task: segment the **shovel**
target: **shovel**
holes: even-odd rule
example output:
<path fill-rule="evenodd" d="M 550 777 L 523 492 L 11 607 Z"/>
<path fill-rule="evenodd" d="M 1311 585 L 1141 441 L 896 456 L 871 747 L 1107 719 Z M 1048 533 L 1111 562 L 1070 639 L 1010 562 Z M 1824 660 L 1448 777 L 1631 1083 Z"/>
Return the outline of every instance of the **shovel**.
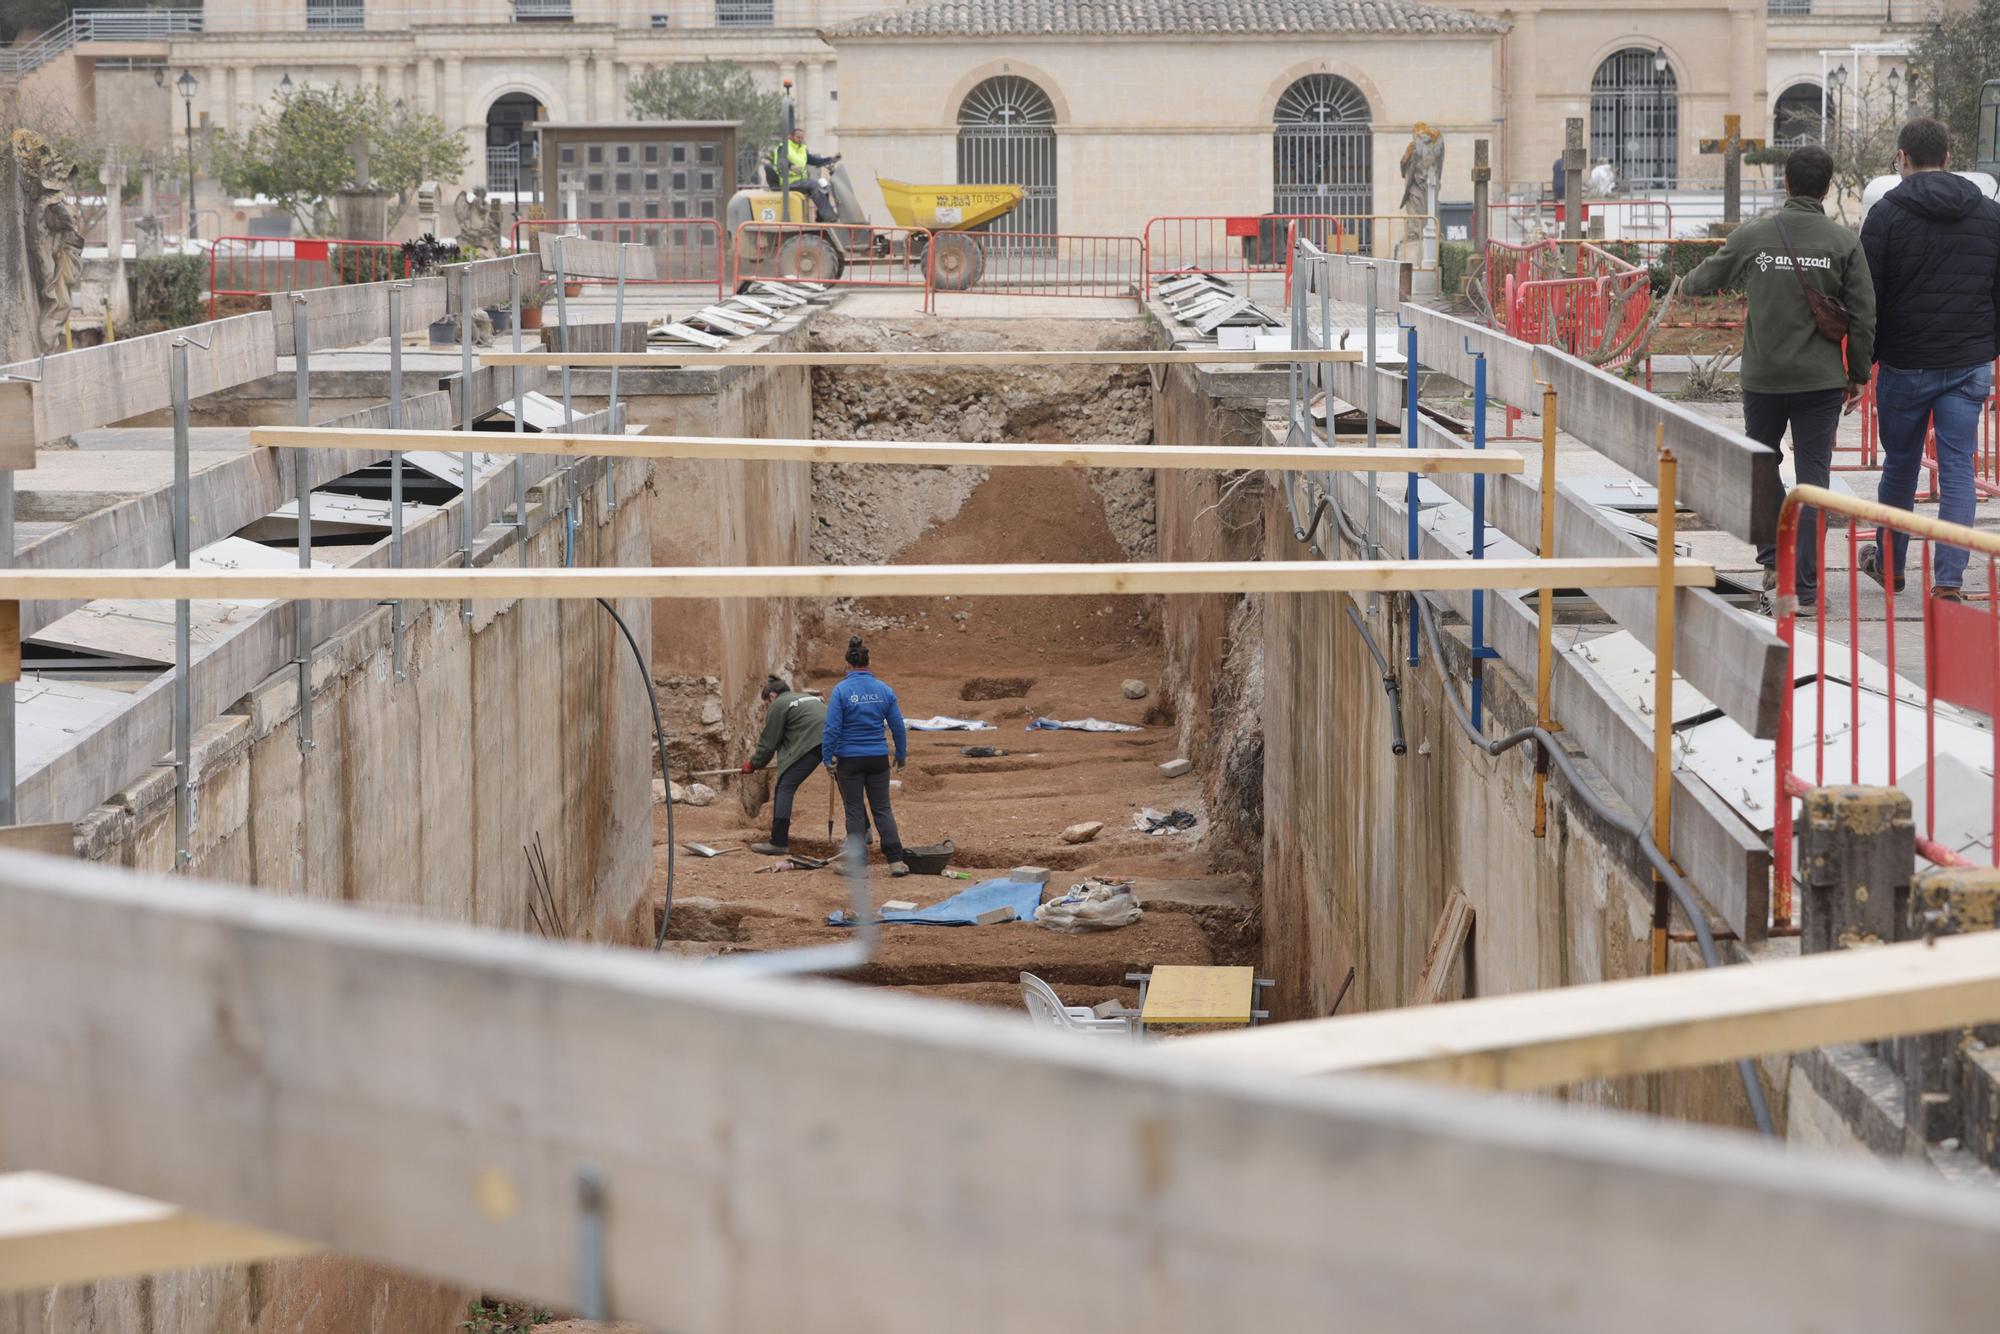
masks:
<path fill-rule="evenodd" d="M 740 850 L 740 845 L 734 845 L 720 848 L 696 842 L 688 842 L 682 844 L 683 849 L 692 854 L 705 859 L 720 856 L 732 851 Z"/>

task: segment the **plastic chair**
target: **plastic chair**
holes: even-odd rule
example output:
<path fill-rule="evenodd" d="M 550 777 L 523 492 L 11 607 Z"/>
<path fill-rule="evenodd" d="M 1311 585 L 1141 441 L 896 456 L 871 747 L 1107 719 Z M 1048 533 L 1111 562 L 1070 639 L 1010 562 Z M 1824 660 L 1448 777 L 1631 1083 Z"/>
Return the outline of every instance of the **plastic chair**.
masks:
<path fill-rule="evenodd" d="M 1035 1025 L 1064 1031 L 1123 1037 L 1130 1037 L 1134 1031 L 1130 1019 L 1123 1017 L 1099 1018 L 1090 1008 L 1064 1006 L 1059 997 L 1047 983 L 1035 975 L 1023 972 L 1020 976 L 1020 986 L 1024 1003 Z"/>

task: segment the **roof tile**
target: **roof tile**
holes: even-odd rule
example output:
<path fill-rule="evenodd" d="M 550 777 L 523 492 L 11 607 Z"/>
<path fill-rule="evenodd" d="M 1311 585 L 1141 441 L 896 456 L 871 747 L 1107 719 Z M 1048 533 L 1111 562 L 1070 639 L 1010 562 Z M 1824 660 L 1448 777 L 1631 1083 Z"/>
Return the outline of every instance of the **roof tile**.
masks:
<path fill-rule="evenodd" d="M 827 30 L 830 36 L 1094 35 L 1398 33 L 1497 33 L 1509 26 L 1499 18 L 1408 0 L 933 0 L 929 3 L 876 13 Z"/>

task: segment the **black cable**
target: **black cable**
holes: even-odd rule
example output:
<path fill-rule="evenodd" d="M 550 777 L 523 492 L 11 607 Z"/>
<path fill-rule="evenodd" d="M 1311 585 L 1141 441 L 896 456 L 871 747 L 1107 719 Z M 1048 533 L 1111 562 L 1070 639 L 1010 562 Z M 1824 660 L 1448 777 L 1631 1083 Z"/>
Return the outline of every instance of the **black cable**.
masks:
<path fill-rule="evenodd" d="M 1345 608 L 1348 616 L 1360 634 L 1367 649 L 1376 662 L 1386 694 L 1389 698 L 1392 712 L 1392 754 L 1399 756 L 1406 754 L 1407 747 L 1403 724 L 1399 681 L 1371 632 L 1361 617 L 1352 599 L 1345 599 Z"/>
<path fill-rule="evenodd" d="M 663 723 L 655 687 L 640 647 L 625 621 L 608 600 L 597 597 L 596 602 L 612 617 L 632 651 L 642 676 L 651 709 L 662 778 L 667 790 L 666 806 L 668 823 L 666 900 L 662 910 L 655 948 L 657 954 L 662 949 L 672 904 L 675 872 L 674 817 L 670 775 Z"/>
<path fill-rule="evenodd" d="M 1597 795 L 1553 734 L 1538 726 L 1525 727 L 1492 741 L 1476 728 L 1447 671 L 1434 615 L 1427 596 L 1413 594 L 1421 626 L 1453 713 L 1465 735 L 1493 757 L 1533 740 L 1546 758 L 1559 768 L 1572 791 L 1597 817 L 1629 837 L 1672 894 L 1692 926 L 1705 967 L 1723 966 L 1705 915 L 1691 887 L 1649 835 L 1645 825 L 1635 817 L 1622 815 Z M 1745 1058 L 1736 1063 L 1758 1132 L 1769 1139 L 1777 1136 L 1753 1063 Z M 1343 532 L 1358 549 L 1365 539 L 1352 528 L 1344 513 L 1336 508 L 1330 511 Z"/>

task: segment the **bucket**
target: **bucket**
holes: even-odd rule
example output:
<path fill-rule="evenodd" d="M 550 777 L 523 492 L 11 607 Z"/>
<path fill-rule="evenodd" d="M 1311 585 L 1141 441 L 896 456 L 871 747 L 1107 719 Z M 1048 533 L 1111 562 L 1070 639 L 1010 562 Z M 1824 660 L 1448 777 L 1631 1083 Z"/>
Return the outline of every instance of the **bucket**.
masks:
<path fill-rule="evenodd" d="M 945 870 L 956 852 L 955 843 L 949 838 L 938 844 L 921 847 L 906 847 L 903 851 L 903 860 L 913 874 L 938 875 Z"/>

